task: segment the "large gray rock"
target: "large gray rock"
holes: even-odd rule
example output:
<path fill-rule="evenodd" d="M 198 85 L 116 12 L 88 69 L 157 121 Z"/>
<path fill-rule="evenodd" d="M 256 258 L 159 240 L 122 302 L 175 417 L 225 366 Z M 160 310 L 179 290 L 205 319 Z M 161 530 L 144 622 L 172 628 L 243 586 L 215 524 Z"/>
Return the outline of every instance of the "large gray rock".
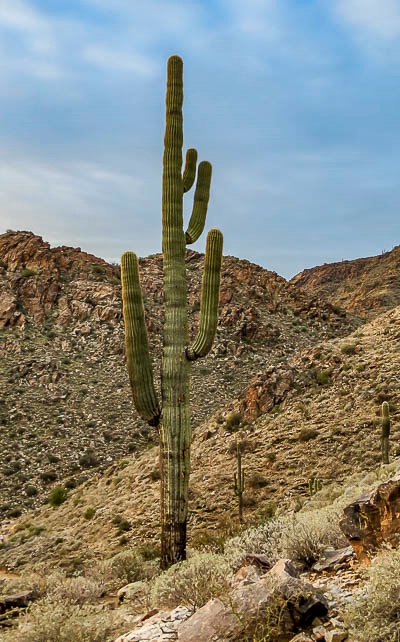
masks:
<path fill-rule="evenodd" d="M 232 609 L 224 604 L 220 599 L 214 598 L 201 608 L 194 613 L 188 620 L 180 625 L 178 632 L 178 638 L 179 642 L 228 642 L 238 636 L 242 630 L 242 626 L 239 617 L 233 613 Z"/>

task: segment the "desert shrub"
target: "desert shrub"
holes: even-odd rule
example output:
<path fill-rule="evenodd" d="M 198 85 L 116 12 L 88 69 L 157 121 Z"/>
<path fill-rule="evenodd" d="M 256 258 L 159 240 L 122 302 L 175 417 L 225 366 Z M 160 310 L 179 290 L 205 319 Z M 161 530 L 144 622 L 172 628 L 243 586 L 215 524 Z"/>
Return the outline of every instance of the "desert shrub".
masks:
<path fill-rule="evenodd" d="M 331 371 L 329 370 L 318 370 L 316 373 L 316 380 L 319 385 L 327 385 L 331 383 Z"/>
<path fill-rule="evenodd" d="M 40 473 L 40 478 L 44 483 L 48 483 L 56 480 L 57 478 L 57 473 L 53 470 L 47 470 Z"/>
<path fill-rule="evenodd" d="M 94 516 L 96 512 L 96 510 L 95 508 L 90 506 L 85 511 L 83 515 L 84 519 L 89 520 L 91 520 Z"/>
<path fill-rule="evenodd" d="M 277 519 L 270 520 L 259 526 L 249 529 L 227 541 L 224 548 L 225 556 L 232 568 L 237 569 L 241 566 L 242 559 L 246 554 L 251 553 L 264 554 L 270 561 L 271 565 L 283 556 L 282 541 L 284 525 L 283 519 Z"/>
<path fill-rule="evenodd" d="M 315 438 L 318 437 L 319 433 L 317 429 L 311 428 L 303 427 L 300 431 L 298 438 L 300 442 L 306 442 Z"/>
<path fill-rule="evenodd" d="M 234 412 L 229 414 L 226 418 L 225 423 L 225 429 L 229 431 L 230 432 L 234 432 L 238 430 L 240 426 L 242 421 L 242 417 L 240 413 L 236 413 Z"/>
<path fill-rule="evenodd" d="M 104 595 L 105 591 L 105 586 L 104 582 L 93 580 L 95 579 L 82 576 L 70 577 L 64 577 L 60 576 L 52 581 L 48 587 L 47 591 L 47 595 L 51 598 L 57 601 L 64 601 L 80 605 L 93 602 Z"/>
<path fill-rule="evenodd" d="M 400 570 L 400 549 L 393 551 L 385 551 L 378 555 L 369 569 L 370 581 L 366 593 L 364 589 L 348 606 L 346 619 L 352 636 L 359 642 L 397 642 L 400 638 L 400 586 L 399 582 Z"/>
<path fill-rule="evenodd" d="M 95 453 L 92 449 L 88 449 L 86 452 L 79 457 L 79 465 L 86 468 L 91 467 L 97 466 L 99 463 L 99 461 L 95 454 Z"/>
<path fill-rule="evenodd" d="M 210 598 L 220 596 L 229 589 L 230 567 L 224 556 L 210 553 L 200 553 L 187 560 L 174 565 L 155 579 L 151 594 L 151 600 L 153 604 L 172 608 L 185 603 L 196 609 L 204 605 Z"/>
<path fill-rule="evenodd" d="M 28 268 L 22 268 L 21 272 L 21 276 L 25 278 L 36 275 L 36 271 L 32 269 Z"/>
<path fill-rule="evenodd" d="M 27 496 L 28 497 L 33 497 L 37 495 L 38 493 L 38 488 L 35 486 L 31 484 L 27 484 L 24 489 Z"/>
<path fill-rule="evenodd" d="M 63 486 L 57 486 L 53 488 L 48 497 L 48 502 L 51 506 L 56 507 L 60 506 L 61 504 L 65 502 L 68 494 L 68 490 Z"/>
<path fill-rule="evenodd" d="M 353 343 L 346 343 L 348 344 L 343 344 L 340 349 L 341 353 L 347 355 L 352 355 L 355 353 L 357 345 Z"/>
<path fill-rule="evenodd" d="M 107 566 L 108 574 L 111 579 L 119 580 L 124 582 L 129 583 L 144 579 L 147 579 L 146 567 L 142 556 L 137 551 L 131 550 L 127 550 L 119 553 L 109 560 L 107 560 Z"/>
<path fill-rule="evenodd" d="M 269 484 L 269 480 L 265 476 L 258 472 L 255 472 L 250 475 L 249 482 L 249 486 L 253 488 L 261 488 L 266 486 Z"/>
<path fill-rule="evenodd" d="M 3 642 L 77 642 L 107 642 L 124 629 L 120 618 L 115 611 L 105 611 L 100 607 L 86 604 L 82 605 L 72 603 L 68 601 L 54 601 L 45 599 L 34 603 L 20 620 L 18 626 L 6 633 Z"/>
<path fill-rule="evenodd" d="M 323 549 L 329 546 L 335 547 L 346 544 L 343 534 L 338 526 L 340 510 L 331 506 L 326 508 L 305 512 L 301 512 L 288 516 L 277 517 L 259 526 L 245 531 L 241 534 L 227 541 L 225 547 L 225 554 L 233 568 L 238 568 L 243 557 L 251 552 L 266 555 L 272 566 L 279 558 L 286 557 L 309 566 L 318 559 Z"/>
<path fill-rule="evenodd" d="M 118 532 L 121 533 L 129 531 L 131 529 L 131 525 L 129 521 L 121 516 L 119 513 L 112 518 L 112 523 L 116 526 L 118 527 Z"/>
<path fill-rule="evenodd" d="M 331 507 L 305 512 L 296 513 L 292 518 L 286 519 L 287 525 L 285 529 L 282 544 L 286 556 L 293 560 L 303 563 L 307 566 L 311 566 L 320 556 L 323 550 L 329 546 L 337 547 L 345 546 L 347 542 L 338 524 L 342 512 L 338 509 Z"/>

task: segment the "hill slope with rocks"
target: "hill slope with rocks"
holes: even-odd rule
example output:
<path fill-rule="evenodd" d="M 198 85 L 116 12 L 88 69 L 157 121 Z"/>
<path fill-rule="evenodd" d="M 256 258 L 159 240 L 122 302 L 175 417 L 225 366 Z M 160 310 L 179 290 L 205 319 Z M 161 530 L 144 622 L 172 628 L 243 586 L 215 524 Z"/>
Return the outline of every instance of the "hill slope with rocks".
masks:
<path fill-rule="evenodd" d="M 67 478 L 69 487 L 77 485 L 126 456 L 154 444 L 157 435 L 137 417 L 133 407 L 123 355 L 123 333 L 119 268 L 78 249 L 63 247 L 52 248 L 41 238 L 30 232 L 9 232 L 0 236 L 0 429 L 2 444 L 0 516 L 11 517 L 46 500 L 52 486 Z M 198 425 L 238 394 L 257 373 L 324 339 L 347 334 L 358 325 L 351 315 L 317 298 L 313 298 L 278 275 L 246 261 L 225 257 L 223 262 L 220 301 L 220 318 L 215 344 L 210 355 L 193 366 L 192 385 L 193 424 Z M 162 299 L 162 260 L 160 255 L 140 260 L 147 324 L 156 372 L 159 364 L 163 318 Z M 187 268 L 189 291 L 188 307 L 191 333 L 195 333 L 198 322 L 203 255 L 187 251 Z"/>
<path fill-rule="evenodd" d="M 400 304 L 400 246 L 396 246 L 390 251 L 377 256 L 326 264 L 302 271 L 291 279 L 290 283 L 301 288 L 313 296 L 320 296 L 325 300 L 363 318 L 370 319 Z"/>
<path fill-rule="evenodd" d="M 236 469 L 235 455 L 238 442 L 241 449 L 246 482 L 245 498 L 245 521 L 258 524 L 278 511 L 297 510 L 310 499 L 309 480 L 318 479 L 323 489 L 334 497 L 338 487 L 356 472 L 370 472 L 379 468 L 381 459 L 380 442 L 380 408 L 383 400 L 389 401 L 392 420 L 391 459 L 400 455 L 400 390 L 399 373 L 400 306 L 345 338 L 326 340 L 314 347 L 302 349 L 287 361 L 270 367 L 247 386 L 239 396 L 196 429 L 193 443 L 190 504 L 189 541 L 192 546 L 218 542 L 239 527 L 237 516 L 237 499 L 233 491 L 233 474 Z M 28 517 L 18 519 L 6 550 L 0 554 L 0 564 L 14 568 L 38 562 L 44 567 L 56 564 L 69 568 L 99 555 L 113 555 L 125 546 L 154 545 L 158 540 L 158 507 L 159 485 L 157 474 L 158 448 L 154 447 L 114 464 L 103 474 L 70 492 L 65 503 L 56 508 L 42 507 Z M 122 543 L 117 516 L 130 524 Z M 90 521 L 84 517 L 88 508 L 92 508 Z"/>

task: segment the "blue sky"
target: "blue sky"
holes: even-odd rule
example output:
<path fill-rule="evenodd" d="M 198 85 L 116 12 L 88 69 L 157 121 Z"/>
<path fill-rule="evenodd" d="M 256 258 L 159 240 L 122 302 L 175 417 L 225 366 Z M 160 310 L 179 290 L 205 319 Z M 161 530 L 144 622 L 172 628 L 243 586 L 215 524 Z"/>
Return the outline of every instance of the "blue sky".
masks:
<path fill-rule="evenodd" d="M 0 233 L 9 228 L 33 230 L 54 245 L 72 245 L 114 261 L 128 248 L 143 256 L 161 250 L 160 212 L 161 174 L 166 60 L 173 52 L 182 55 L 185 65 L 185 146 L 197 147 L 200 158 L 213 162 L 213 184 L 207 227 L 221 227 L 225 237 L 225 253 L 249 259 L 288 278 L 304 268 L 328 262 L 377 254 L 400 243 L 398 217 L 400 206 L 400 0 L 0 0 Z M 205 239 L 193 246 L 202 252 Z M 191 212 L 190 196 L 185 211 Z"/>

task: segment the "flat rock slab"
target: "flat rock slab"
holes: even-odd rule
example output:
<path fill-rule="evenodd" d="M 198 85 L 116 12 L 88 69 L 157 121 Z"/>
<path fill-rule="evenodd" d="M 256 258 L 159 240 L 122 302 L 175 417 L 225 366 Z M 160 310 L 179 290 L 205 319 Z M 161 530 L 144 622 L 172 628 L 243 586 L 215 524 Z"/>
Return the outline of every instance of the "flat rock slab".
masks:
<path fill-rule="evenodd" d="M 317 562 L 313 565 L 312 569 L 319 572 L 325 570 L 330 569 L 337 565 L 342 563 L 354 556 L 354 551 L 352 546 L 351 546 L 340 549 L 336 549 L 330 548 L 325 549 L 323 554 Z"/>
<path fill-rule="evenodd" d="M 25 607 L 29 604 L 27 603 L 32 600 L 34 594 L 32 590 L 28 591 L 23 591 L 19 593 L 7 595 L 0 596 L 0 613 L 3 613 L 10 609 L 17 608 Z"/>

